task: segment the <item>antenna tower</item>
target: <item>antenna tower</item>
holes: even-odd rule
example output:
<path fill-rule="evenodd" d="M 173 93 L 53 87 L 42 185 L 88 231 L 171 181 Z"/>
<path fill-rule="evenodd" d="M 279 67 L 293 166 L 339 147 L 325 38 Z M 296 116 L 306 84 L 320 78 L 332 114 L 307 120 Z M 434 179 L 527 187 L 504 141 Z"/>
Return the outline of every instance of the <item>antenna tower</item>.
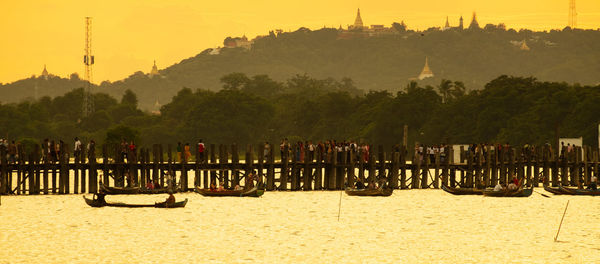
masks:
<path fill-rule="evenodd" d="M 570 0 L 569 5 L 569 17 L 568 26 L 573 29 L 577 26 L 577 18 L 576 5 L 576 1 L 574 0 Z"/>
<path fill-rule="evenodd" d="M 85 25 L 86 29 L 84 54 L 85 76 L 86 86 L 84 90 L 83 103 L 83 117 L 87 117 L 94 112 L 94 104 L 91 91 L 92 87 L 92 66 L 94 63 L 94 57 L 92 54 L 92 37 L 91 33 L 92 19 L 91 17 L 85 17 Z"/>

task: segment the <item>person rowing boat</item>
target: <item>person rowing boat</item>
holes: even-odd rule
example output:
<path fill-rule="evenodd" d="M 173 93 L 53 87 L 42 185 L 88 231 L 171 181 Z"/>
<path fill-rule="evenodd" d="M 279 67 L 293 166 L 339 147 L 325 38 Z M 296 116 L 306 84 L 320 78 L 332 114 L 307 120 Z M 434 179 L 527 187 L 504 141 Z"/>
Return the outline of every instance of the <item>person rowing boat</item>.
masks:
<path fill-rule="evenodd" d="M 360 178 L 357 178 L 357 180 L 355 184 L 355 189 L 365 189 L 365 187 Z"/>
<path fill-rule="evenodd" d="M 171 205 L 175 204 L 176 200 L 174 196 L 172 191 L 170 190 L 168 191 L 169 197 L 165 200 L 167 201 L 165 201 L 168 206 Z"/>
<path fill-rule="evenodd" d="M 99 203 L 102 204 L 106 204 L 105 197 L 106 195 L 102 189 L 100 187 L 100 190 L 96 193 L 94 195 L 93 199 Z"/>

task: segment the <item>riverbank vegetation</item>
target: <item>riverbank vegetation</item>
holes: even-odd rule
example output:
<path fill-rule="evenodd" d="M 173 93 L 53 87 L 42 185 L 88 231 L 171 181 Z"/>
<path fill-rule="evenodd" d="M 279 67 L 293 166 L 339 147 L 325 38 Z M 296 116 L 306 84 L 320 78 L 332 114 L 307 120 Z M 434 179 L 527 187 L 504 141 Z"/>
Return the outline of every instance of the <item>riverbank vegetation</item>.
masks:
<path fill-rule="evenodd" d="M 403 125 L 409 125 L 409 145 L 416 141 L 429 144 L 440 143 L 464 143 L 509 142 L 513 144 L 540 144 L 553 142 L 555 127 L 558 126 L 562 137 L 583 137 L 585 144 L 596 146 L 600 108 L 600 86 L 582 86 L 575 84 L 538 81 L 534 78 L 501 76 L 486 84 L 484 89 L 467 92 L 462 81 L 443 80 L 436 86 L 422 86 L 413 81 L 399 92 L 375 91 L 364 93 L 349 79 L 317 79 L 304 75 L 298 75 L 284 82 L 277 82 L 265 75 L 248 76 L 238 72 L 221 77 L 222 87 L 220 91 L 181 89 L 168 104 L 162 105 L 160 114 L 139 110 L 137 95 L 128 89 L 119 100 L 101 92 L 93 95 L 95 111 L 90 117 L 81 117 L 83 89 L 79 88 L 54 98 L 46 97 L 33 101 L 0 105 L 0 136 L 11 139 L 41 142 L 44 138 L 61 139 L 69 144 L 75 136 L 85 139 L 95 139 L 98 145 L 104 142 L 119 142 L 122 137 L 136 141 L 138 145 L 149 145 L 155 143 L 197 142 L 200 138 L 209 143 L 233 143 L 244 144 L 268 141 L 276 144 L 285 136 L 292 142 L 303 140 L 349 139 L 377 144 L 393 145 L 402 142 Z"/>

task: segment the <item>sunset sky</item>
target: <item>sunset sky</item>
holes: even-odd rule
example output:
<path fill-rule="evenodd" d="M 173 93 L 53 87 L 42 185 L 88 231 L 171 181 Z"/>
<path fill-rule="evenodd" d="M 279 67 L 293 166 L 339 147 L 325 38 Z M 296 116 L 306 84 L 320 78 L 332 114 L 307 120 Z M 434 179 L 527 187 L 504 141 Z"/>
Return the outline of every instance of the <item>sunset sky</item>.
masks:
<path fill-rule="evenodd" d="M 3 1 L 0 10 L 0 82 L 5 83 L 40 74 L 45 63 L 49 73 L 65 77 L 76 71 L 83 77 L 84 17 L 93 16 L 93 53 L 97 59 L 94 68 L 94 82 L 119 80 L 137 71 L 149 72 L 154 59 L 160 69 L 195 55 L 205 49 L 221 46 L 225 37 L 246 35 L 250 38 L 266 34 L 272 29 L 295 30 L 302 26 L 314 29 L 324 27 L 345 27 L 354 21 L 356 9 L 360 7 L 363 20 L 366 25 L 377 24 L 391 25 L 402 20 L 412 29 L 423 29 L 443 25 L 447 15 L 452 26 L 457 25 L 459 16 L 463 16 L 467 25 L 470 21 L 472 12 L 476 11 L 480 25 L 504 23 L 510 28 L 527 28 L 536 30 L 561 29 L 567 25 L 569 0 L 529 0 L 481 1 L 475 0 L 436 1 L 432 0 L 408 1 L 309 0 L 299 1 L 264 0 L 244 1 L 223 0 L 219 1 L 153 0 L 138 1 L 120 0 L 87 1 L 75 0 L 33 1 Z M 577 0 L 578 28 L 600 29 L 600 0 Z"/>

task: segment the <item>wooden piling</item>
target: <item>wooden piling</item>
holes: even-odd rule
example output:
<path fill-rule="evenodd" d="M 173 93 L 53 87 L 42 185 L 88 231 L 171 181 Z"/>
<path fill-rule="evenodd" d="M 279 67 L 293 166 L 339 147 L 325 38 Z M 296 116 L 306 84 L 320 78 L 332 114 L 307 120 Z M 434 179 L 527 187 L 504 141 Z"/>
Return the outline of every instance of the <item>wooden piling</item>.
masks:
<path fill-rule="evenodd" d="M 147 181 L 151 179 L 152 175 L 151 173 L 152 167 L 150 161 L 150 152 L 146 147 L 145 152 L 145 163 L 146 171 L 145 176 L 146 174 L 146 179 Z"/>
<path fill-rule="evenodd" d="M 269 146 L 271 147 L 268 149 L 267 160 L 267 185 L 266 189 L 269 191 L 275 190 L 275 166 L 273 146 Z"/>
<path fill-rule="evenodd" d="M 102 184 L 107 185 L 109 185 L 110 178 L 109 171 L 108 162 L 109 164 L 108 150 L 108 146 L 105 144 L 103 144 L 102 147 L 102 155 L 103 159 L 102 164 L 102 169 L 103 175 Z"/>
<path fill-rule="evenodd" d="M 140 176 L 140 185 L 143 189 L 145 187 L 148 181 L 146 171 L 146 165 L 145 148 L 141 147 L 143 148 L 140 148 L 140 152 L 138 160 L 139 164 Z"/>
<path fill-rule="evenodd" d="M 74 168 L 73 185 L 74 189 L 73 193 L 76 194 L 80 193 L 79 192 L 79 172 L 81 171 L 82 167 L 80 163 L 82 156 L 80 151 L 74 151 Z"/>
<path fill-rule="evenodd" d="M 590 152 L 591 154 L 591 149 L 589 146 L 585 146 L 582 151 L 583 151 L 583 157 L 582 161 L 583 171 L 583 183 L 585 186 L 589 186 L 591 177 L 591 171 L 589 167 L 589 162 L 591 161 L 591 157 Z"/>
<path fill-rule="evenodd" d="M 197 143 L 194 147 L 195 158 L 194 163 L 194 188 L 201 186 L 201 179 L 200 160 L 200 153 L 198 149 L 198 145 Z"/>
<path fill-rule="evenodd" d="M 209 147 L 210 153 L 210 165 L 213 166 L 217 163 L 215 150 L 215 144 L 210 144 L 210 149 Z M 211 170 L 210 173 L 210 184 L 215 184 L 215 186 L 218 186 L 219 183 L 217 179 L 217 173 L 215 170 Z"/>
<path fill-rule="evenodd" d="M 158 147 L 158 152 L 159 164 L 164 164 L 164 159 L 163 148 L 162 144 L 159 144 Z M 165 174 L 163 169 L 161 168 L 162 169 L 159 169 L 160 180 L 159 178 L 160 184 L 162 186 L 166 186 L 165 183 Z"/>
<path fill-rule="evenodd" d="M 559 166 L 560 159 L 563 157 L 560 157 L 559 152 L 556 153 L 552 154 L 552 161 L 553 159 L 552 166 L 552 179 L 551 179 L 553 188 L 554 187 L 557 187 L 559 182 L 559 172 L 560 164 Z"/>
<path fill-rule="evenodd" d="M 420 182 L 421 162 L 421 157 L 419 153 L 415 151 L 415 155 L 414 155 L 412 164 L 414 164 L 411 168 L 411 189 L 418 189 L 420 186 Z"/>
<path fill-rule="evenodd" d="M 561 161 L 561 182 L 563 186 L 568 186 L 569 182 L 568 175 L 568 165 L 569 153 L 565 152 L 564 158 Z"/>
<path fill-rule="evenodd" d="M 347 154 L 346 150 L 342 149 L 342 151 L 336 153 L 336 160 L 337 164 L 334 165 L 335 170 L 336 186 L 335 190 L 340 190 L 344 189 L 345 174 L 344 173 L 344 167 L 346 164 L 346 160 Z"/>
<path fill-rule="evenodd" d="M 323 172 L 322 170 L 323 154 L 321 151 L 317 151 L 316 154 L 316 161 L 315 178 L 314 189 L 317 190 L 322 190 L 323 188 Z"/>
<path fill-rule="evenodd" d="M 441 156 L 439 152 L 439 151 L 435 153 L 434 158 L 434 176 L 433 187 L 434 189 L 438 189 L 439 188 L 440 176 L 440 165 L 441 161 L 440 160 Z"/>
<path fill-rule="evenodd" d="M 29 194 L 39 194 L 39 192 L 36 187 L 34 172 L 34 155 L 31 151 L 28 156 L 29 159 L 28 160 L 27 169 L 29 177 Z"/>
<path fill-rule="evenodd" d="M 512 177 L 517 176 L 515 173 L 515 157 L 516 159 L 515 149 L 513 149 L 512 147 L 508 149 L 508 168 L 507 179 L 506 183 L 510 182 L 512 179 Z"/>
<path fill-rule="evenodd" d="M 67 148 L 66 144 L 62 143 L 61 143 L 59 147 L 60 147 L 59 155 L 60 173 L 60 179 L 61 177 L 63 183 L 63 187 L 62 190 L 64 194 L 70 194 L 69 173 L 67 165 L 68 167 L 67 161 L 68 163 L 66 151 L 67 153 Z"/>
<path fill-rule="evenodd" d="M 544 186 L 549 185 L 550 181 L 549 176 L 550 178 L 550 165 L 549 161 L 550 155 L 550 146 L 546 145 L 544 145 L 542 155 L 542 165 L 543 169 L 542 170 L 543 184 Z"/>
<path fill-rule="evenodd" d="M 503 156 L 504 154 L 503 150 L 498 148 L 499 145 L 497 145 L 495 150 L 494 157 L 494 163 L 492 166 L 492 185 L 496 186 L 498 182 L 506 184 L 503 177 L 504 164 L 504 160 Z"/>
<path fill-rule="evenodd" d="M 467 169 L 465 174 L 466 179 L 465 183 L 467 188 L 468 187 L 473 187 L 474 178 L 473 169 L 473 157 L 474 159 L 473 151 L 467 151 L 466 155 L 465 155 L 467 158 Z"/>
<path fill-rule="evenodd" d="M 489 187 L 491 187 L 495 185 L 495 183 L 492 183 L 492 176 L 491 178 L 492 172 L 492 168 L 491 164 L 493 163 L 492 156 L 492 149 L 490 145 L 486 145 L 485 162 L 485 163 L 484 186 Z"/>
<path fill-rule="evenodd" d="M 219 170 L 220 179 L 224 184 L 225 188 L 229 188 L 230 184 L 229 186 L 228 178 L 226 174 L 225 166 L 224 164 L 228 163 L 228 158 L 227 158 L 225 153 L 226 149 L 223 144 L 219 144 L 218 152 L 218 156 Z"/>
<path fill-rule="evenodd" d="M 126 157 L 124 157 L 121 147 L 122 146 L 116 145 L 114 145 L 110 148 L 112 148 L 116 156 L 114 160 L 115 162 L 113 171 L 113 176 L 114 186 L 120 187 L 124 187 L 124 165 Z"/>
<path fill-rule="evenodd" d="M 18 158 L 16 159 L 17 169 L 16 168 L 17 175 L 17 179 L 16 194 L 19 195 L 21 194 L 22 190 L 24 190 L 22 180 L 25 176 L 25 172 L 23 170 L 24 165 L 23 167 L 22 157 L 24 153 L 22 147 L 22 145 L 18 145 L 17 149 L 19 154 Z M 14 189 L 10 185 L 8 189 Z M 1 182 L 0 185 L 1 187 Z"/>
<path fill-rule="evenodd" d="M 283 149 L 281 160 L 280 180 L 280 184 L 278 188 L 280 190 L 287 190 L 288 179 L 289 153 L 289 146 L 286 144 Z"/>
<path fill-rule="evenodd" d="M 373 184 L 378 181 L 377 180 L 376 176 L 375 157 L 374 153 L 372 146 L 369 146 L 368 165 L 368 176 L 367 180 L 368 184 Z"/>
<path fill-rule="evenodd" d="M 447 145 L 444 148 L 444 154 L 445 152 L 443 163 L 444 161 L 444 168 L 442 172 L 442 184 L 446 186 L 449 186 L 450 164 L 451 154 L 453 157 L 453 154 L 452 147 L 451 147 Z"/>
<path fill-rule="evenodd" d="M 264 166 L 265 160 L 265 144 L 261 142 L 256 150 L 257 158 L 257 164 L 258 162 L 257 169 L 258 173 L 257 184 L 262 187 L 264 181 L 263 178 L 264 178 L 264 174 L 265 164 Z"/>
<path fill-rule="evenodd" d="M 337 147 L 333 145 L 333 149 L 330 158 L 330 162 L 328 172 L 329 170 L 328 177 L 329 181 L 328 182 L 328 189 L 330 190 L 334 190 L 337 188 L 336 184 L 337 180 L 336 176 L 336 172 L 338 160 L 338 154 Z"/>
<path fill-rule="evenodd" d="M 480 146 L 476 154 L 477 154 L 477 162 L 476 167 L 477 167 L 475 175 L 475 187 L 479 188 L 479 187 L 483 186 L 487 186 L 486 183 L 486 178 L 483 163 L 483 157 L 484 159 L 483 152 L 483 146 Z"/>
<path fill-rule="evenodd" d="M 312 174 L 312 168 L 311 170 L 310 165 L 312 162 L 312 158 L 311 154 L 309 150 L 309 146 L 305 146 L 304 164 L 303 173 L 303 190 L 306 191 L 312 190 L 312 183 L 313 179 Z"/>
<path fill-rule="evenodd" d="M 534 188 L 539 186 L 539 164 L 541 155 L 540 154 L 540 149 L 539 147 L 535 147 L 532 152 L 531 150 L 528 158 L 528 162 L 529 168 L 534 169 L 529 177 L 532 177 L 533 184 Z"/>
<path fill-rule="evenodd" d="M 522 180 L 522 183 L 526 185 L 524 186 L 529 186 L 531 183 L 529 178 L 526 178 L 524 167 L 525 166 L 523 149 L 520 149 L 519 152 L 516 157 L 517 157 L 517 163 L 516 167 L 517 175 L 517 179 Z"/>
<path fill-rule="evenodd" d="M 400 152 L 395 151 L 391 153 L 393 154 L 392 155 L 391 172 L 390 187 L 394 189 L 398 189 L 399 185 L 398 183 L 399 179 L 400 161 Z M 352 167 L 352 174 L 354 174 L 354 167 Z M 354 164 L 354 162 L 351 163 Z"/>
<path fill-rule="evenodd" d="M 240 185 L 239 157 L 238 147 L 236 143 L 231 146 L 232 152 L 231 150 L 232 156 L 232 170 L 233 168 L 232 177 L 232 186 Z"/>
<path fill-rule="evenodd" d="M 598 148 L 594 148 L 594 152 L 593 150 L 594 156 L 594 163 L 593 161 L 594 170 L 593 168 L 594 176 L 596 176 L 596 178 L 600 178 L 600 167 L 598 163 L 598 159 L 600 155 L 599 150 Z"/>
<path fill-rule="evenodd" d="M 254 161 L 252 149 L 252 145 L 247 145 L 245 159 L 245 169 L 246 175 L 245 173 L 246 178 L 244 179 L 248 179 L 248 175 L 253 172 L 254 168 L 254 166 L 253 161 Z"/>
<path fill-rule="evenodd" d="M 361 148 L 360 147 L 359 155 L 358 160 L 359 158 L 359 163 L 358 167 L 359 171 L 358 175 L 359 179 L 363 182 L 364 185 L 366 183 L 365 178 L 365 153 L 363 149 Z"/>
<path fill-rule="evenodd" d="M 180 166 L 180 168 L 182 168 L 181 164 L 183 164 L 183 160 L 185 159 L 185 155 L 184 146 L 179 143 L 178 143 L 177 156 L 177 161 L 173 160 L 172 146 L 171 144 L 167 144 L 167 173 L 168 173 L 166 181 L 166 186 L 170 189 L 180 189 L 177 186 L 176 181 L 177 183 L 177 178 L 175 172 L 173 168 L 174 166 L 173 162 L 179 162 Z M 182 176 L 181 179 L 183 178 Z"/>
<path fill-rule="evenodd" d="M 427 150 L 427 146 L 423 146 L 423 166 L 421 172 L 421 182 L 420 180 L 421 185 L 420 188 L 423 189 L 429 188 L 428 187 L 429 170 L 430 158 L 429 154 Z"/>
<path fill-rule="evenodd" d="M 407 153 L 405 144 L 404 143 L 401 147 L 400 152 L 400 178 L 400 188 L 403 189 L 408 189 L 406 180 L 407 179 L 406 168 Z"/>
<path fill-rule="evenodd" d="M 582 169 L 581 165 L 582 163 L 582 151 L 581 147 L 577 146 L 574 150 L 575 152 L 575 161 L 573 165 L 573 171 L 572 178 L 574 178 L 574 185 L 581 189 L 583 188 L 581 177 L 582 177 L 582 173 L 581 175 Z"/>
<path fill-rule="evenodd" d="M 52 185 L 53 193 L 59 192 L 60 194 L 60 187 L 57 181 L 57 171 L 55 166 L 52 170 Z M 51 145 L 50 148 L 53 149 L 54 147 L 54 145 Z M 51 161 L 54 166 L 55 162 L 53 161 Z M 54 158 L 50 158 L 49 160 L 53 159 Z"/>

